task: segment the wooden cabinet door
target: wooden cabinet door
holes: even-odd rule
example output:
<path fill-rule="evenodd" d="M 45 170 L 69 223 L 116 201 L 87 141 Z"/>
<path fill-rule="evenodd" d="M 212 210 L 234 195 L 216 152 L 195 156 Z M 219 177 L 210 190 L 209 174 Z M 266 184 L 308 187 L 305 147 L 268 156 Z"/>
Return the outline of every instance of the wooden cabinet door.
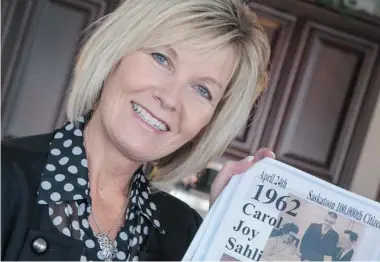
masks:
<path fill-rule="evenodd" d="M 272 65 L 280 68 L 272 69 L 272 80 L 264 101 L 263 113 L 259 113 L 259 121 L 250 122 L 252 126 L 260 125 L 259 131 L 251 136 L 256 137 L 246 143 L 246 147 L 255 150 L 259 147 L 269 147 L 273 149 L 278 159 L 319 177 L 345 188 L 349 188 L 351 180 L 363 143 L 380 87 L 380 24 L 372 24 L 332 12 L 305 2 L 292 0 L 258 0 L 250 3 L 253 9 L 270 13 L 277 13 L 269 10 L 281 10 L 283 17 L 292 17 L 292 30 L 286 34 L 288 42 L 272 45 L 274 52 Z M 280 57 L 275 60 L 276 52 L 280 52 Z M 240 152 L 244 153 L 250 151 L 243 148 Z"/>
<path fill-rule="evenodd" d="M 378 55 L 378 45 L 374 43 L 344 32 L 338 31 L 314 22 L 308 21 L 302 31 L 301 38 L 291 67 L 292 69 L 283 88 L 282 96 L 277 107 L 278 112 L 268 143 L 276 152 L 278 157 L 284 161 L 334 183 L 338 183 L 340 179 L 356 126 L 360 117 L 361 106 L 365 102 L 364 96 L 368 88 L 368 82 L 375 66 L 375 62 Z"/>
<path fill-rule="evenodd" d="M 2 5 L 2 135 L 15 137 L 41 133 L 49 132 L 64 121 L 63 108 L 69 85 L 69 80 L 80 43 L 84 36 L 84 29 L 114 8 L 118 1 L 114 0 L 4 0 Z"/>
<path fill-rule="evenodd" d="M 271 109 L 271 104 L 278 85 L 278 80 L 284 65 L 284 59 L 291 42 L 292 37 L 296 21 L 296 17 L 286 13 L 260 5 L 252 3 L 250 7 L 257 14 L 260 23 L 264 28 L 269 38 L 271 49 L 272 49 L 271 54 L 269 72 L 270 70 L 270 80 L 267 88 L 260 97 L 252 110 L 251 117 L 243 128 L 225 152 L 224 157 L 231 159 L 239 159 L 255 152 L 259 147 L 261 138 L 263 134 L 265 123 L 270 120 L 268 116 Z"/>

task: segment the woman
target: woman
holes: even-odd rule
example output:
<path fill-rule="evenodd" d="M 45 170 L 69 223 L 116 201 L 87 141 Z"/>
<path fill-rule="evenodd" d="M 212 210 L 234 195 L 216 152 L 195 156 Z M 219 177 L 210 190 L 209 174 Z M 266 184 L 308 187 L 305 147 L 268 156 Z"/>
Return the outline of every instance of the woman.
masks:
<path fill-rule="evenodd" d="M 221 154 L 245 123 L 255 99 L 264 87 L 269 54 L 269 45 L 263 30 L 252 13 L 237 0 L 125 0 L 119 8 L 102 21 L 83 47 L 77 62 L 67 109 L 68 122 L 61 128 L 50 134 L 17 139 L 2 143 L 2 259 L 10 260 L 180 260 L 186 251 L 201 222 L 199 215 L 185 204 L 160 190 L 203 168 L 212 157 Z M 210 200 L 212 204 L 232 175 L 247 170 L 254 162 L 251 156 L 243 161 L 226 163 L 212 186 Z M 149 183 L 140 166 L 150 161 L 157 167 L 158 173 Z M 255 155 L 255 161 L 273 154 L 269 149 L 262 149 Z"/>
<path fill-rule="evenodd" d="M 267 242 L 263 254 L 263 260 L 268 261 L 299 261 L 300 259 L 295 242 L 297 238 L 296 235 L 298 234 L 299 230 L 298 226 L 293 223 L 287 223 L 281 228 L 279 236 L 271 237 Z"/>

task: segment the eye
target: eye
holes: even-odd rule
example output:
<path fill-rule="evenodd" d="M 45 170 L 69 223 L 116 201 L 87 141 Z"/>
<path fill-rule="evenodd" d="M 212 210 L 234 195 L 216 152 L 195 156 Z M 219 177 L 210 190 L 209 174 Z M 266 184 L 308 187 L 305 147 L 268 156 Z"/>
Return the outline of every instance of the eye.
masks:
<path fill-rule="evenodd" d="M 168 58 L 164 55 L 160 53 L 153 53 L 151 54 L 154 59 L 160 64 L 165 66 L 169 66 L 169 62 Z"/>
<path fill-rule="evenodd" d="M 209 100 L 212 100 L 212 96 L 210 91 L 209 90 L 205 85 L 200 84 L 195 86 L 196 92 L 203 97 Z"/>

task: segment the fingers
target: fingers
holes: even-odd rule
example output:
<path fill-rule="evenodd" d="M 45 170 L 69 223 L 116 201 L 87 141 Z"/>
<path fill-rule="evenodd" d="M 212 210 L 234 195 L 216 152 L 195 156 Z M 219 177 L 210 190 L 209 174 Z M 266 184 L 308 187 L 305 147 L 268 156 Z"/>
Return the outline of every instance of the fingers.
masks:
<path fill-rule="evenodd" d="M 261 148 L 255 153 L 254 158 L 254 163 L 256 163 L 258 161 L 267 157 L 269 158 L 273 158 L 273 159 L 275 158 L 275 154 L 274 153 L 271 149 L 267 148 Z"/>
<path fill-rule="evenodd" d="M 228 177 L 229 180 L 234 174 L 239 174 L 245 172 L 248 168 L 252 166 L 254 158 L 253 156 L 249 156 L 239 161 L 228 161 L 223 167 L 219 173 L 218 176 L 220 175 L 222 177 Z"/>
<path fill-rule="evenodd" d="M 249 156 L 242 160 L 238 161 L 230 161 L 226 162 L 214 180 L 211 187 L 210 194 L 211 206 L 221 192 L 226 186 L 234 175 L 243 173 L 251 167 L 255 163 L 262 159 L 266 158 L 266 157 L 275 159 L 275 155 L 270 148 L 260 148 L 254 156 Z"/>

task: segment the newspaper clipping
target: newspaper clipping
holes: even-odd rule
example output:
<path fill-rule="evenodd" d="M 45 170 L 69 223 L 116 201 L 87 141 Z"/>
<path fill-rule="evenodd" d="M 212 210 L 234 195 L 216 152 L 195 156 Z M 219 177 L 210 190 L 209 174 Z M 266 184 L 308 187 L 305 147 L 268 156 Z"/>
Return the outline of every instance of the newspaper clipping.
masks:
<path fill-rule="evenodd" d="M 380 205 L 374 201 L 358 196 L 275 160 L 266 160 L 259 163 L 252 169 L 229 191 L 234 193 L 232 199 L 227 197 L 220 200 L 210 213 L 219 215 L 207 218 L 207 228 L 201 228 L 197 239 L 197 243 L 193 243 L 192 253 L 185 256 L 191 260 L 245 261 L 249 260 L 256 261 L 351 261 L 376 260 L 380 259 Z"/>

